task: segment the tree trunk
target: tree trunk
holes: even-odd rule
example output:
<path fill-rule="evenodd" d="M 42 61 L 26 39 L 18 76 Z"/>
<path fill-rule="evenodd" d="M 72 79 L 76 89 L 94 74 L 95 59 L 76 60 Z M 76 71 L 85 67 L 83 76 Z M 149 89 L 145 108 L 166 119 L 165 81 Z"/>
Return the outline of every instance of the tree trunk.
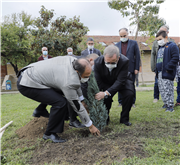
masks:
<path fill-rule="evenodd" d="M 17 63 L 15 66 L 11 61 L 10 63 L 14 69 L 14 70 L 17 76 L 18 70 Z"/>
<path fill-rule="evenodd" d="M 137 25 L 137 28 L 134 40 L 137 40 L 137 37 L 139 29 L 139 22 Z"/>

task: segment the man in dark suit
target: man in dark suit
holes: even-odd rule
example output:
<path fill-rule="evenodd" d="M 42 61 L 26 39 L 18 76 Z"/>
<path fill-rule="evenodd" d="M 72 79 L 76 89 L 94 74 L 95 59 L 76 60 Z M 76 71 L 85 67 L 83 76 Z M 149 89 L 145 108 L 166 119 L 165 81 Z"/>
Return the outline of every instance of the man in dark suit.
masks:
<path fill-rule="evenodd" d="M 113 45 L 109 45 L 111 46 L 106 47 L 104 51 L 104 55 L 96 59 L 94 63 L 94 67 L 95 77 L 97 81 L 99 88 L 100 92 L 95 95 L 95 98 L 98 100 L 104 99 L 104 102 L 107 108 L 109 114 L 110 108 L 111 110 L 112 100 L 113 96 L 118 92 L 120 92 L 122 96 L 122 102 L 123 102 L 122 106 L 122 110 L 121 114 L 120 123 L 122 123 L 128 126 L 132 125 L 129 121 L 129 113 L 131 109 L 131 106 L 133 102 L 134 92 L 134 84 L 133 82 L 131 73 L 128 72 L 129 61 L 128 58 L 123 55 L 119 53 L 119 49 L 115 46 Z M 107 122 L 108 125 L 109 120 L 109 116 Z"/>
<path fill-rule="evenodd" d="M 140 53 L 138 45 L 136 41 L 128 39 L 128 30 L 127 28 L 123 28 L 119 30 L 120 40 L 122 40 L 115 45 L 119 48 L 120 53 L 127 57 L 129 60 L 129 64 L 128 71 L 131 72 L 133 80 L 134 83 L 135 81 L 135 75 L 138 74 L 139 70 L 140 57 Z M 118 98 L 119 106 L 123 105 L 122 104 L 122 99 L 120 93 L 118 93 Z M 135 107 L 136 94 L 136 90 L 135 92 L 134 99 L 133 101 L 133 105 L 131 106 Z"/>
<path fill-rule="evenodd" d="M 93 37 L 92 39 L 91 37 L 87 39 L 87 44 L 88 48 L 81 52 L 81 57 L 83 57 L 83 58 L 90 54 L 94 54 L 93 53 L 100 55 L 98 56 L 101 56 L 101 54 L 100 50 L 94 48 L 94 42 Z"/>
<path fill-rule="evenodd" d="M 48 55 L 48 48 L 47 47 L 43 47 L 42 50 L 42 54 L 38 59 L 38 61 L 50 59 L 48 58 L 52 58 L 52 56 Z"/>

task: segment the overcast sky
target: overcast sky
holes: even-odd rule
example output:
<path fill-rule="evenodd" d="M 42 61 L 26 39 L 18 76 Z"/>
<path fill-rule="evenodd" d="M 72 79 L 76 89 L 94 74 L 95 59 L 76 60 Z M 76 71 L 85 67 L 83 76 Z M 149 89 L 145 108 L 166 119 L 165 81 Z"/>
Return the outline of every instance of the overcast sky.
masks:
<path fill-rule="evenodd" d="M 32 17 L 40 17 L 39 11 L 42 4 L 48 9 L 54 9 L 55 14 L 56 13 L 54 18 L 64 15 L 68 18 L 71 18 L 75 16 L 80 16 L 80 20 L 83 24 L 89 28 L 88 35 L 118 35 L 118 30 L 123 27 L 126 27 L 133 32 L 134 28 L 129 26 L 129 18 L 123 18 L 120 13 L 116 10 L 111 9 L 108 7 L 107 0 L 90 1 L 84 0 L 70 0 L 72 1 L 66 0 L 67 1 L 57 0 L 52 1 L 44 0 L 40 0 L 36 1 L 30 0 L 18 0 L 20 1 L 14 0 L 9 1 L 7 0 L 1 0 L 1 17 L 3 18 L 4 15 L 10 15 L 13 13 L 19 13 L 24 10 L 28 14 L 32 15 Z M 160 17 L 165 19 L 170 28 L 169 36 L 173 36 L 180 37 L 180 0 L 167 0 L 162 4 L 161 3 L 160 8 L 159 17 Z"/>

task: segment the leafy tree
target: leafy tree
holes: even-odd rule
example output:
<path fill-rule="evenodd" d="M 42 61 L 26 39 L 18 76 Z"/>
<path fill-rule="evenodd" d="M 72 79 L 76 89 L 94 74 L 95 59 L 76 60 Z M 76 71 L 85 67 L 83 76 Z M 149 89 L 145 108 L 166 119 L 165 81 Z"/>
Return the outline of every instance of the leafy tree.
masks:
<path fill-rule="evenodd" d="M 82 37 L 87 33 L 88 29 L 87 27 L 83 25 L 84 24 L 80 22 L 80 18 L 75 16 L 72 18 L 66 20 L 66 16 L 61 16 L 54 20 L 52 20 L 54 16 L 54 10 L 48 10 L 43 6 L 42 5 L 40 12 L 40 17 L 38 17 L 35 21 L 34 28 L 36 29 L 32 30 L 32 34 L 35 38 L 32 44 L 32 47 L 35 51 L 36 55 L 40 56 L 41 52 L 41 49 L 43 46 L 48 47 L 49 54 L 53 56 L 57 56 L 66 55 L 67 53 L 67 49 L 68 47 L 72 47 L 74 52 L 74 54 L 80 54 L 81 50 L 79 49 L 77 45 L 82 41 Z"/>
<path fill-rule="evenodd" d="M 130 19 L 130 21 L 132 21 L 129 26 L 136 25 L 137 27 L 135 35 L 135 40 L 136 40 L 138 33 L 138 31 L 149 31 L 149 34 L 153 34 L 159 28 L 160 24 L 164 23 L 164 21 L 163 19 L 159 19 L 157 15 L 159 11 L 159 7 L 158 4 L 160 4 L 164 2 L 164 0 L 122 0 L 113 0 L 108 2 L 109 7 L 116 10 L 120 11 L 123 17 L 131 16 Z"/>
<path fill-rule="evenodd" d="M 139 31 L 143 32 L 143 35 L 147 35 L 152 36 L 156 34 L 160 27 L 166 24 L 166 21 L 164 19 L 160 18 L 157 16 L 155 16 L 151 13 L 147 14 L 149 15 L 144 15 L 140 18 L 139 23 Z"/>
<path fill-rule="evenodd" d="M 94 72 L 92 72 L 90 78 L 90 80 L 88 82 L 88 86 L 87 91 L 88 99 L 85 99 L 85 103 L 87 104 L 90 115 L 90 117 L 92 121 L 96 128 L 97 127 L 101 132 L 106 125 L 106 123 L 108 116 L 108 112 L 104 103 L 104 100 L 100 100 L 100 101 L 95 99 L 95 93 L 96 95 L 99 91 L 99 89 L 96 80 L 94 76 Z"/>
<path fill-rule="evenodd" d="M 23 10 L 20 14 L 13 14 L 10 16 L 5 16 L 3 22 L 1 26 L 1 63 L 2 65 L 7 63 L 8 61 L 12 65 L 16 74 L 17 74 L 18 70 L 18 68 L 28 64 L 32 60 L 33 56 L 31 49 L 31 43 L 33 39 L 31 34 L 30 33 L 30 27 L 33 23 L 33 18 L 32 20 L 31 15 L 27 15 Z"/>

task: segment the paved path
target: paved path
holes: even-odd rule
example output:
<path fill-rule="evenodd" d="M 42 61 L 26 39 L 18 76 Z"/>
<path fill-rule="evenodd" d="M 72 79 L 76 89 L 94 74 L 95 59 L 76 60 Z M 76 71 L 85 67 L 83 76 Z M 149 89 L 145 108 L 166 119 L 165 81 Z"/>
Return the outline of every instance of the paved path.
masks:
<path fill-rule="evenodd" d="M 150 91 L 154 90 L 154 87 L 136 87 L 136 91 Z M 18 91 L 8 91 L 4 92 L 4 91 L 0 93 L 2 94 L 16 94 L 20 92 Z M 176 90 L 176 87 L 174 87 L 174 90 Z"/>
<path fill-rule="evenodd" d="M 136 87 L 136 91 L 148 91 L 153 90 L 153 87 Z M 16 94 L 20 92 L 18 91 L 5 91 L 1 92 L 1 94 Z"/>
<path fill-rule="evenodd" d="M 1 94 L 16 94 L 20 92 L 18 91 L 5 91 L 1 92 Z"/>

